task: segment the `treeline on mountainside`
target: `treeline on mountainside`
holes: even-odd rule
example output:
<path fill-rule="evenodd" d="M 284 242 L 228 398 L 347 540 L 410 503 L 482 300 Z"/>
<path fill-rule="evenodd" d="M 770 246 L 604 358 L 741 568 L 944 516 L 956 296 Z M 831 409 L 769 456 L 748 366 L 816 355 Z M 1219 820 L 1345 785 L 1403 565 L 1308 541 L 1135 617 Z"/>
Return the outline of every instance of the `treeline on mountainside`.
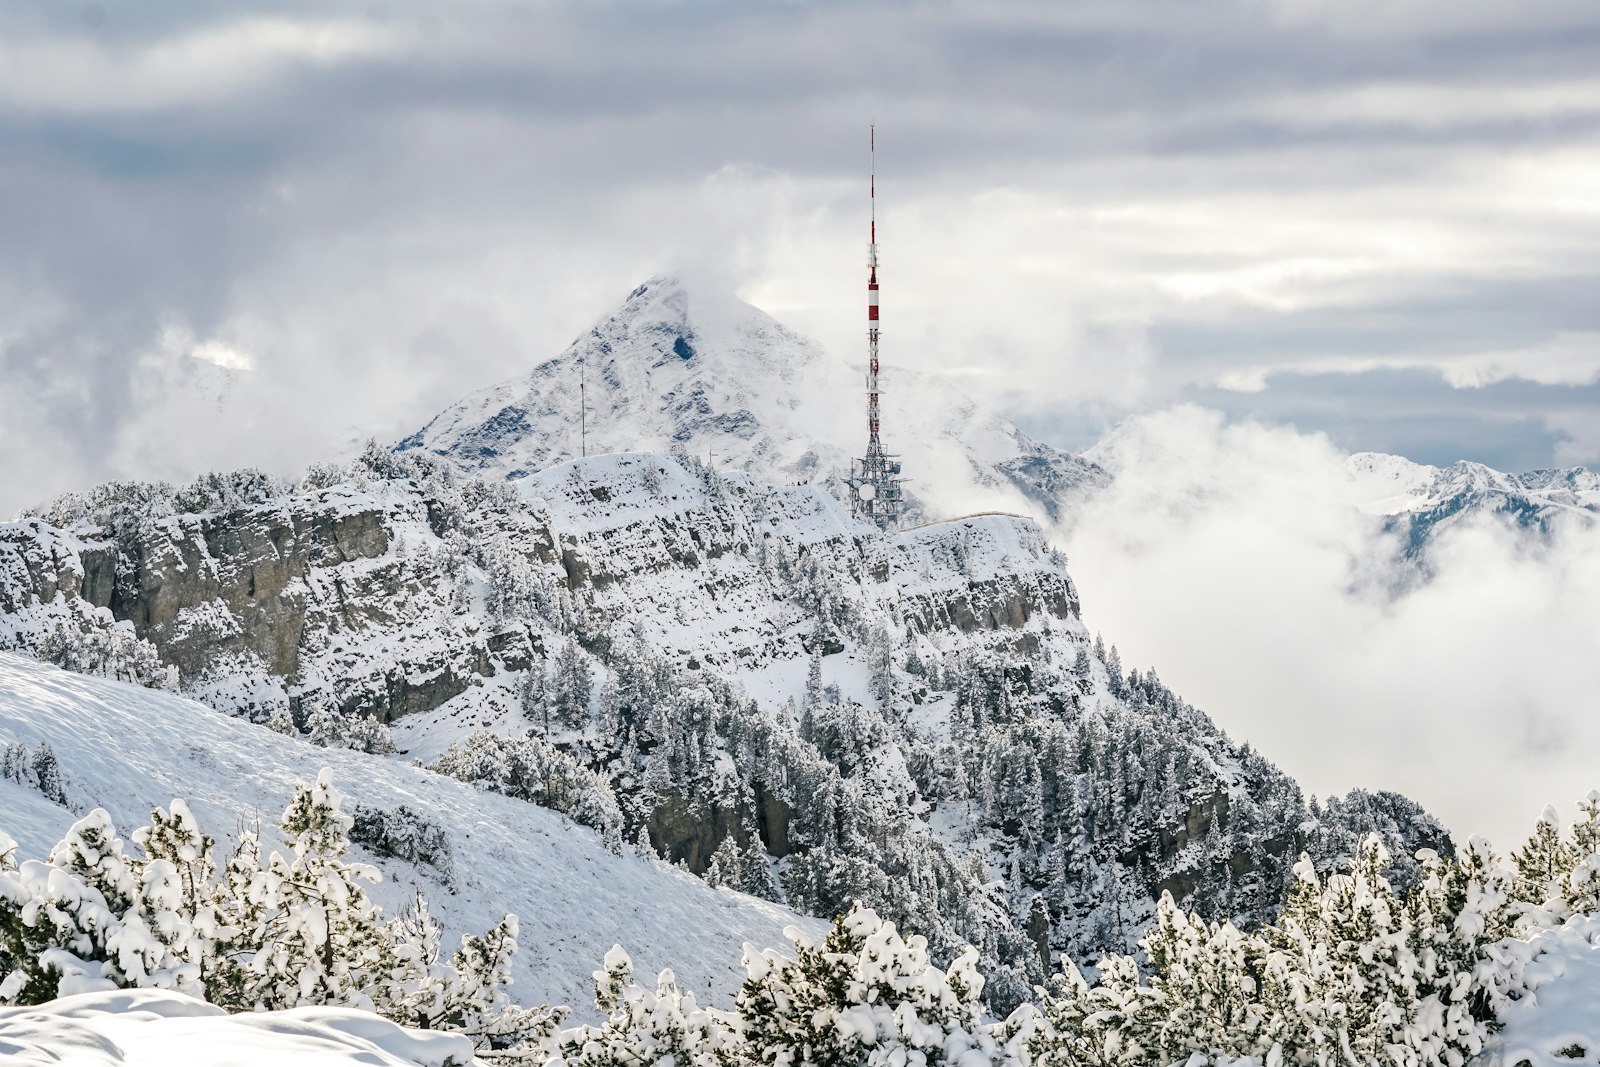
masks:
<path fill-rule="evenodd" d="M 391 549 L 406 597 L 429 596 L 525 649 L 525 657 L 498 670 L 515 681 L 478 687 L 521 706 L 523 737 L 461 737 L 432 769 L 565 813 L 599 831 L 615 847 L 643 842 L 710 880 L 826 918 L 858 900 L 928 941 L 937 959 L 947 961 L 968 944 L 978 947 L 992 1007 L 1008 1008 L 1026 999 L 1061 953 L 1085 964 L 1105 951 L 1128 951 L 1156 918 L 1156 900 L 1166 891 L 1201 914 L 1254 928 L 1274 917 L 1293 887 L 1293 856 L 1309 847 L 1325 873 L 1352 857 L 1363 834 L 1378 830 L 1394 858 L 1387 876 L 1400 887 L 1424 877 L 1412 855 L 1420 844 L 1450 850 L 1448 834 L 1414 804 L 1391 794 L 1362 794 L 1318 803 L 1249 746 L 1238 746 L 1150 671 L 1124 670 L 1115 648 L 1074 638 L 1070 653 L 979 643 L 950 653 L 921 640 L 908 620 L 848 596 L 844 576 L 819 553 L 774 537 L 742 545 L 777 597 L 793 603 L 811 623 L 808 683 L 784 704 L 761 706 L 716 672 L 671 660 L 637 628 L 598 620 L 588 601 L 532 550 L 540 518 L 510 484 L 462 478 L 434 456 L 370 446 L 349 464 L 314 467 L 294 486 L 254 472 L 206 476 L 188 487 L 118 483 L 60 499 L 39 514 L 60 527 L 102 530 L 118 545 L 118 581 L 135 580 L 138 531 L 195 512 L 292 506 L 286 494 L 411 493 L 426 504 L 428 536 Z M 386 754 L 395 748 L 387 726 L 371 716 L 347 713 L 331 688 L 302 687 L 292 704 L 238 709 L 274 729 L 318 744 Z M 867 664 L 870 700 L 851 699 L 823 683 L 822 660 L 848 642 Z M 734 495 L 727 481 L 694 458 L 672 457 L 718 507 Z M 970 565 L 964 534 L 929 549 L 957 572 Z M 759 493 L 742 500 L 754 528 L 768 528 L 767 503 Z M 155 681 L 152 667 L 128 663 L 98 672 Z M 60 651 L 50 657 L 83 670 L 94 658 Z M 948 731 L 928 726 L 929 707 L 949 719 Z M 142 644 L 119 623 L 127 649 Z"/>
<path fill-rule="evenodd" d="M 1178 700 L 1150 673 L 1123 683 L 1127 702 L 1090 716 L 1040 713 L 1033 702 L 1051 698 L 1007 677 L 1004 661 L 982 658 L 928 683 L 956 691 L 957 727 L 948 740 L 919 735 L 877 708 L 844 699 L 821 684 L 818 655 L 802 699 L 771 715 L 714 675 L 677 669 L 638 636 L 607 647 L 589 718 L 586 697 L 556 697 L 568 644 L 520 691 L 530 733 L 508 740 L 484 732 L 455 743 L 432 769 L 571 814 L 608 837 L 667 849 L 660 813 L 688 812 L 700 826 L 717 828 L 700 871 L 708 880 L 826 917 L 858 900 L 929 940 L 940 960 L 974 944 L 990 977 L 990 1003 L 1014 1007 L 1047 972 L 1053 947 L 1085 961 L 1100 951 L 1128 948 L 1153 918 L 1162 879 L 1158 847 L 1137 850 L 1200 804 L 1226 805 L 1206 839 L 1188 844 L 1190 865 L 1217 875 L 1192 887 L 1188 903 L 1209 916 L 1231 915 L 1254 927 L 1275 915 L 1292 878 L 1293 832 L 1310 814 L 1295 784 L 1248 748 L 1235 752 L 1202 715 Z M 1333 865 L 1354 854 L 1361 831 L 1383 829 L 1389 848 L 1413 848 L 1419 837 L 1448 842 L 1446 834 L 1405 798 L 1359 794 L 1318 807 L 1314 842 Z M 935 835 L 909 813 L 937 805 L 958 814 L 954 841 Z M 1388 876 L 1408 886 L 1422 877 L 1414 858 L 1395 859 Z M 1218 762 L 1227 761 L 1239 787 L 1217 802 Z M 776 803 L 785 812 L 781 833 L 764 815 Z M 1208 735 L 1214 748 L 1197 750 L 1191 739 Z"/>
<path fill-rule="evenodd" d="M 351 823 L 325 770 L 314 785 L 298 787 L 279 824 L 288 852 L 262 857 L 259 833 L 248 830 L 221 867 L 183 801 L 175 801 L 125 842 L 99 808 L 77 822 L 46 859 L 18 861 L 15 842 L 0 833 L 0 1003 L 35 1004 L 80 991 L 136 987 L 180 990 L 236 1012 L 328 1003 L 365 1008 L 408 1026 L 466 1032 L 486 1059 L 541 1060 L 564 1067 L 626 1067 L 670 1061 L 684 1067 L 838 1067 L 865 1063 L 1017 1067 L 1156 1067 L 1218 1064 L 1458 1067 L 1482 1050 L 1506 1004 L 1523 996 L 1530 933 L 1600 914 L 1600 791 L 1590 793 L 1567 834 L 1548 808 L 1529 841 L 1507 861 L 1478 838 L 1452 859 L 1422 852 L 1420 881 L 1400 892 L 1382 875 L 1388 858 L 1376 834 L 1361 842 L 1351 871 L 1323 878 L 1305 855 L 1295 866 L 1296 888 L 1281 916 L 1255 934 L 1203 919 L 1164 896 L 1136 955 L 1110 954 L 1099 960 L 1093 984 L 1069 961 L 1048 987 L 998 1021 L 988 1013 L 978 950 L 968 946 L 940 969 L 921 935 L 904 937 L 890 920 L 856 903 L 841 913 L 820 945 L 798 936 L 792 954 L 746 947 L 744 981 L 731 1011 L 699 1006 L 666 969 L 650 990 L 637 983 L 626 951 L 615 946 L 595 975 L 600 1022 L 562 1029 L 568 1008 L 516 1007 L 504 992 L 518 925 L 510 915 L 483 936 L 467 935 L 447 962 L 423 899 L 404 915 L 386 918 L 364 893 L 376 872 L 346 859 Z"/>

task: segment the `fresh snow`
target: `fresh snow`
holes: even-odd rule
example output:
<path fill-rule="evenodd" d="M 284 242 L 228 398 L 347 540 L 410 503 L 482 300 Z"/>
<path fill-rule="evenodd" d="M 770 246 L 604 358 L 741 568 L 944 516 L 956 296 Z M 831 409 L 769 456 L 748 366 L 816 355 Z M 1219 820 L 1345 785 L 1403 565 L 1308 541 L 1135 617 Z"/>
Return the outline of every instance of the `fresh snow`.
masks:
<path fill-rule="evenodd" d="M 472 1043 L 463 1035 L 405 1029 L 365 1011 L 321 1006 L 235 1016 L 182 994 L 151 990 L 128 990 L 64 997 L 37 1007 L 0 1008 L 0 1058 L 10 1067 L 163 1067 L 176 1064 L 276 1067 L 290 1062 L 299 1067 L 438 1067 L 472 1062 Z"/>
<path fill-rule="evenodd" d="M 621 942 L 648 970 L 675 967 L 685 988 L 725 1000 L 740 983 L 742 944 L 785 945 L 784 927 L 821 928 L 776 905 L 705 885 L 701 880 L 649 858 L 609 853 L 597 834 L 558 814 L 393 760 L 344 750 L 316 748 L 164 692 L 69 672 L 0 652 L 0 748 L 17 741 L 34 750 L 47 741 L 61 761 L 70 810 L 15 782 L 0 779 L 0 828 L 19 842 L 19 857 L 42 857 L 76 819 L 96 806 L 106 808 L 122 835 L 147 822 L 151 809 L 176 797 L 187 799 L 203 831 L 214 835 L 225 854 L 242 827 L 260 821 L 268 839 L 296 784 L 310 783 L 326 765 L 350 802 L 387 810 L 403 804 L 444 826 L 450 838 L 454 872 L 449 881 L 432 869 L 385 857 L 361 856 L 385 872 L 372 894 L 387 910 L 397 910 L 420 888 L 453 941 L 463 931 L 482 932 L 509 911 L 522 920 L 512 996 L 523 1003 L 588 1004 L 593 993 L 589 976 L 613 943 Z"/>
<path fill-rule="evenodd" d="M 1346 460 L 1346 470 L 1352 482 L 1356 504 L 1369 514 L 1389 516 L 1449 507 L 1456 501 L 1482 500 L 1501 507 L 1524 506 L 1543 513 L 1600 515 L 1600 475 L 1583 468 L 1532 471 L 1520 474 L 1502 472 L 1478 463 L 1461 461 L 1444 468 L 1415 463 L 1401 457 L 1377 453 L 1355 453 Z"/>
<path fill-rule="evenodd" d="M 1558 927 L 1537 932 L 1524 943 L 1510 943 L 1528 957 L 1523 974 L 1530 993 L 1506 1007 L 1501 1017 L 1506 1026 L 1480 1057 L 1485 1067 L 1572 1067 L 1579 1064 L 1600 1064 L 1600 916 L 1577 916 Z"/>

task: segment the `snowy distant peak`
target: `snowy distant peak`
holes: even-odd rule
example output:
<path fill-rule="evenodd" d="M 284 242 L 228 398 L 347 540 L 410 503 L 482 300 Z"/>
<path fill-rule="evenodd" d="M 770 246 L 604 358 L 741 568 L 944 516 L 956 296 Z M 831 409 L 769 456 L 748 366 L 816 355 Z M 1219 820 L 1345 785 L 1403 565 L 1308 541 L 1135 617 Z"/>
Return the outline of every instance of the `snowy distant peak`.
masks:
<path fill-rule="evenodd" d="M 1460 461 L 1444 468 L 1415 463 L 1396 456 L 1373 453 L 1356 453 L 1345 462 L 1357 505 L 1368 514 L 1385 517 L 1385 528 L 1404 535 L 1404 556 L 1420 559 L 1435 533 L 1470 515 L 1489 514 L 1534 533 L 1548 533 L 1554 523 L 1600 520 L 1600 475 L 1581 467 L 1510 474 L 1472 461 Z"/>
<path fill-rule="evenodd" d="M 771 483 L 816 482 L 838 493 L 852 457 L 866 442 L 862 369 L 730 294 L 693 287 L 674 274 L 651 278 L 557 357 L 539 364 L 528 374 L 466 397 L 396 446 L 398 450 L 423 449 L 446 458 L 464 470 L 520 479 L 577 455 L 616 452 L 685 450 L 724 472 L 740 472 Z M 1040 444 L 940 376 L 888 366 L 882 406 L 887 446 L 905 457 L 912 522 L 982 510 L 1025 510 L 1054 519 L 1064 499 L 1104 480 L 1101 471 L 1077 457 Z"/>
<path fill-rule="evenodd" d="M 1430 510 L 1463 498 L 1535 509 L 1551 508 L 1600 514 L 1600 475 L 1583 467 L 1536 470 L 1519 474 L 1506 473 L 1476 462 L 1462 460 L 1444 468 L 1415 463 L 1398 456 L 1367 452 L 1351 455 L 1345 465 L 1359 494 L 1359 504 L 1369 513 L 1389 515 Z"/>
<path fill-rule="evenodd" d="M 616 363 L 616 357 L 647 351 L 654 354 L 653 369 L 680 365 L 701 373 L 739 372 L 747 384 L 771 377 L 793 382 L 804 368 L 824 358 L 821 347 L 729 293 L 704 289 L 692 291 L 677 274 L 656 275 L 632 291 L 624 304 L 571 345 L 561 359 L 581 358 L 599 367 Z M 734 360 L 737 366 L 718 366 Z"/>

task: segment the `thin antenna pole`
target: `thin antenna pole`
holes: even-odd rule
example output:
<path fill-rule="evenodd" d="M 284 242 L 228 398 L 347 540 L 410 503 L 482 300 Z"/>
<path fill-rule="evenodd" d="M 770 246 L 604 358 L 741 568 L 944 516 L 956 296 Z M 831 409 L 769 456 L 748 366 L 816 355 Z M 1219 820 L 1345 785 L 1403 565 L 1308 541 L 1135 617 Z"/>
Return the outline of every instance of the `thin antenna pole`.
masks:
<path fill-rule="evenodd" d="M 868 455 L 875 456 L 882 451 L 880 443 L 878 376 L 879 372 L 878 339 L 879 320 L 877 267 L 878 263 L 875 222 L 875 124 L 869 124 L 869 199 L 870 211 L 869 276 L 868 284 L 869 368 L 868 379 L 869 409 L 868 413 L 869 433 Z"/>
<path fill-rule="evenodd" d="M 580 417 L 581 455 L 585 458 L 587 454 L 586 445 L 586 361 L 580 357 Z"/>
<path fill-rule="evenodd" d="M 868 248 L 867 321 L 868 363 L 866 380 L 868 437 L 866 454 L 853 462 L 849 483 L 853 491 L 851 500 L 853 513 L 868 519 L 884 529 L 894 529 L 904 509 L 899 461 L 884 451 L 880 435 L 879 348 L 880 334 L 878 260 L 875 211 L 875 124 L 869 124 L 869 169 L 870 239 Z"/>

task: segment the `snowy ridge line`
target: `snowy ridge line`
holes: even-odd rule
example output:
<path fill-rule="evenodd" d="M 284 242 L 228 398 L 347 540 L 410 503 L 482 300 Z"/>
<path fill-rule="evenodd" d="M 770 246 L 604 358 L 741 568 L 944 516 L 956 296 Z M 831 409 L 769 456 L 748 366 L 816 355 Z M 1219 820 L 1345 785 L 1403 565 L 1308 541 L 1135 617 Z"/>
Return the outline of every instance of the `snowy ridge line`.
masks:
<path fill-rule="evenodd" d="M 895 533 L 907 533 L 942 525 L 951 524 L 971 519 L 989 517 L 999 517 L 1012 518 L 1030 522 L 1036 521 L 1033 517 L 1015 512 L 995 510 L 975 512 L 899 528 Z"/>
<path fill-rule="evenodd" d="M 730 294 L 689 290 L 677 276 L 652 277 L 562 352 L 520 377 L 470 394 L 394 447 L 437 454 L 459 470 L 518 481 L 576 455 L 580 415 L 567 387 L 580 363 L 588 368 L 588 454 L 633 450 L 667 452 L 677 447 L 700 458 L 713 451 L 720 471 L 741 472 L 771 484 L 809 483 L 841 491 L 854 452 L 832 442 L 854 441 L 859 430 L 854 411 L 843 411 L 835 398 L 859 388 L 859 368 Z M 1081 458 L 1033 440 L 997 412 L 979 404 L 943 376 L 895 369 L 895 392 L 884 395 L 883 416 L 900 440 L 918 442 L 906 458 L 915 468 L 969 471 L 958 499 L 1036 511 L 1054 520 L 1065 497 L 1104 483 L 1104 471 Z M 952 497 L 926 498 L 913 487 L 908 494 L 911 521 L 958 506 Z"/>

